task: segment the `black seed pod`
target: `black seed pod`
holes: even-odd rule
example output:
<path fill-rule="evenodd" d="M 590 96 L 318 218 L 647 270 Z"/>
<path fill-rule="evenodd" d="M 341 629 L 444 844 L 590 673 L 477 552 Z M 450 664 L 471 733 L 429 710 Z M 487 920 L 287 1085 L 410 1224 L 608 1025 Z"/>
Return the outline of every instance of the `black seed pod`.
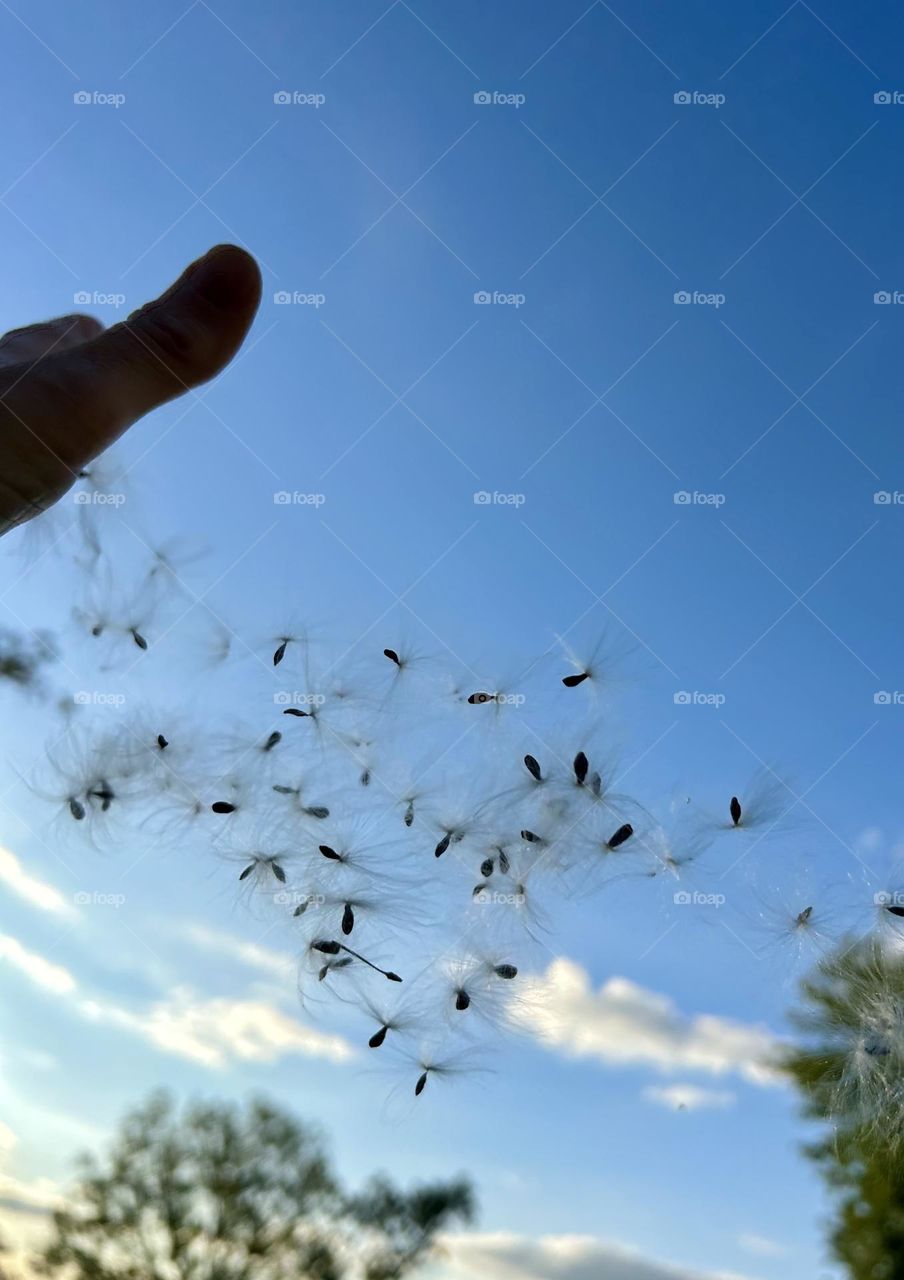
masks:
<path fill-rule="evenodd" d="M 578 783 L 582 785 L 585 781 L 588 773 L 589 763 L 587 756 L 583 751 L 579 751 L 576 755 L 573 762 L 573 769 L 575 777 Z"/>
<path fill-rule="evenodd" d="M 493 858 L 486 858 L 481 864 L 480 869 L 480 873 L 485 879 L 490 877 L 493 873 L 495 864 Z"/>
<path fill-rule="evenodd" d="M 273 655 L 273 665 L 276 666 L 280 664 L 285 655 L 288 641 L 284 640 L 278 646 Z"/>
<path fill-rule="evenodd" d="M 542 781 L 542 775 L 539 763 L 534 756 L 529 754 L 524 756 L 524 761 L 525 766 L 533 778 L 537 781 Z"/>
<path fill-rule="evenodd" d="M 384 655 L 391 661 L 401 668 L 401 664 L 398 653 L 394 650 L 386 647 L 383 651 Z"/>
<path fill-rule="evenodd" d="M 354 911 L 350 904 L 346 903 L 344 908 L 341 926 L 343 934 L 347 936 L 351 934 L 354 928 L 355 920 Z"/>
<path fill-rule="evenodd" d="M 383 1045 L 389 1028 L 383 1024 L 376 1033 L 370 1037 L 368 1043 L 370 1048 L 377 1048 Z"/>
<path fill-rule="evenodd" d="M 465 1011 L 470 1007 L 471 999 L 468 993 L 463 989 L 458 989 L 455 994 L 455 1008 L 459 1011 Z"/>
<path fill-rule="evenodd" d="M 446 834 L 437 844 L 434 851 L 435 858 L 440 858 L 448 849 L 451 842 L 451 834 Z"/>
<path fill-rule="evenodd" d="M 494 974 L 503 980 L 513 980 L 517 975 L 518 970 L 516 966 L 506 963 L 494 966 Z"/>
<path fill-rule="evenodd" d="M 617 829 L 607 842 L 606 846 L 610 851 L 618 848 L 634 835 L 634 829 L 630 823 L 625 823 Z"/>
<path fill-rule="evenodd" d="M 741 805 L 737 797 L 733 796 L 730 802 L 730 814 L 734 827 L 740 824 L 742 813 Z"/>
<path fill-rule="evenodd" d="M 219 802 L 214 802 L 211 806 L 212 812 L 219 814 L 230 814 L 236 811 L 236 806 L 227 801 L 221 801 Z"/>
<path fill-rule="evenodd" d="M 562 682 L 565 687 L 571 688 L 576 687 L 589 678 L 589 672 L 585 672 L 578 674 L 572 675 L 562 678 Z"/>

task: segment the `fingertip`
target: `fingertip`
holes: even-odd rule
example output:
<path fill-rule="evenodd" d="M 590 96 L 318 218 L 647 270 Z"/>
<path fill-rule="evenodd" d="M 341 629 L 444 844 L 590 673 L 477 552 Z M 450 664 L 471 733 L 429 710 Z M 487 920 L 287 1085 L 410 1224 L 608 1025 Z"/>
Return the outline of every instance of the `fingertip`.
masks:
<path fill-rule="evenodd" d="M 262 276 L 258 264 L 252 255 L 238 246 L 229 243 L 216 245 L 197 261 L 192 272 L 192 287 L 213 306 L 233 308 L 237 311 L 254 312 L 259 304 L 262 290 Z"/>

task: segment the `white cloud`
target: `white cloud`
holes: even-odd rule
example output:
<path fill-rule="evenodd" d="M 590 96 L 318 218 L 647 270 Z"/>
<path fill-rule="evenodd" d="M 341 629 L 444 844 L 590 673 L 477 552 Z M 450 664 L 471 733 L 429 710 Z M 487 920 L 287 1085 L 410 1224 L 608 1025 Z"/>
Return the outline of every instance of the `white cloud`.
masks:
<path fill-rule="evenodd" d="M 248 967 L 281 978 L 292 972 L 296 961 L 287 953 L 277 951 L 198 924 L 189 924 L 178 930 L 187 940 L 197 947 L 210 953 L 226 956 Z"/>
<path fill-rule="evenodd" d="M 355 1056 L 355 1050 L 343 1037 L 313 1029 L 263 1001 L 219 998 L 200 999 L 187 989 L 179 989 L 144 1012 L 136 1013 L 103 1001 L 83 1000 L 78 1009 L 88 1019 L 119 1027 L 141 1037 L 162 1050 L 212 1068 L 221 1068 L 234 1061 L 270 1063 L 288 1055 L 325 1058 L 334 1062 L 344 1062 Z"/>
<path fill-rule="evenodd" d="M 532 1238 L 502 1232 L 445 1237 L 445 1262 L 441 1271 L 444 1280 L 484 1280 L 488 1275 L 497 1280 L 597 1280 L 604 1275 L 607 1280 L 743 1280 L 743 1277 L 724 1272 L 703 1272 L 643 1256 L 639 1251 L 619 1243 L 589 1236 L 569 1235 Z"/>
<path fill-rule="evenodd" d="M 60 915 L 76 915 L 75 909 L 54 886 L 27 873 L 19 859 L 10 851 L 0 845 L 0 883 L 4 884 L 14 893 L 25 901 L 41 910 Z"/>
<path fill-rule="evenodd" d="M 289 1055 L 325 1058 L 333 1062 L 345 1062 L 357 1054 L 353 1046 L 341 1036 L 311 1028 L 263 999 L 203 998 L 185 988 L 178 988 L 143 1010 L 135 1011 L 110 1000 L 81 997 L 72 1007 L 81 1018 L 114 1026 L 140 1036 L 160 1049 L 212 1068 L 221 1068 L 234 1061 L 270 1063 Z M 25 948 L 16 938 L 0 934 L 0 960 L 6 960 L 33 982 L 57 996 L 68 996 L 76 990 L 78 982 L 68 970 Z"/>
<path fill-rule="evenodd" d="M 734 1073 L 757 1085 L 776 1084 L 779 1078 L 769 1061 L 778 1043 L 767 1029 L 711 1015 L 684 1016 L 671 999 L 620 977 L 613 977 L 595 991 L 585 970 L 568 958 L 560 957 L 552 961 L 544 974 L 525 980 L 527 1013 L 513 1012 L 541 1043 L 576 1058 L 593 1058 L 611 1065 L 648 1065 L 668 1073 L 690 1069 L 716 1075 Z"/>
<path fill-rule="evenodd" d="M 28 951 L 18 940 L 8 935 L 0 934 L 0 960 L 4 960 L 16 968 L 33 983 L 57 995 L 64 995 L 73 991 L 77 985 L 75 979 L 68 970 L 49 961 L 35 952 Z"/>
<path fill-rule="evenodd" d="M 743 1233 L 738 1240 L 739 1246 L 746 1251 L 761 1257 L 776 1257 L 785 1256 L 789 1250 L 783 1245 L 768 1238 L 754 1233 Z"/>
<path fill-rule="evenodd" d="M 689 1083 L 678 1083 L 667 1086 L 651 1086 L 643 1090 L 643 1097 L 648 1101 L 675 1110 L 725 1109 L 734 1105 L 736 1097 L 732 1092 L 706 1089 Z"/>

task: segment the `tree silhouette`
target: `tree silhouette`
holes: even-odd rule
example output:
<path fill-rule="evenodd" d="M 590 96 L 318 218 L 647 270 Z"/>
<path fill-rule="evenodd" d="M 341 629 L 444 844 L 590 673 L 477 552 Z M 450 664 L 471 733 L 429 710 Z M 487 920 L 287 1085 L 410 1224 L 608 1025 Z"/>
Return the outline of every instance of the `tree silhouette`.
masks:
<path fill-rule="evenodd" d="M 871 938 L 839 947 L 803 984 L 801 1005 L 791 1016 L 802 1038 L 785 1056 L 784 1066 L 802 1094 L 804 1115 L 829 1126 L 822 1136 L 804 1149 L 820 1170 L 837 1204 L 837 1213 L 829 1234 L 832 1252 L 854 1280 L 904 1280 L 904 951 L 894 942 Z"/>
<path fill-rule="evenodd" d="M 472 1190 L 465 1179 L 399 1190 L 383 1177 L 375 1177 L 360 1194 L 346 1195 L 331 1170 L 318 1133 L 266 1100 L 254 1100 L 244 1109 L 218 1101 L 192 1104 L 179 1115 L 167 1094 L 156 1093 L 126 1117 L 106 1161 L 82 1156 L 78 1181 L 69 1204 L 53 1215 L 53 1238 L 38 1263 L 42 1273 L 96 1280 L 252 1280 L 344 1280 L 396 1280 L 430 1255 L 438 1232 L 456 1220 L 469 1221 L 473 1212 Z"/>

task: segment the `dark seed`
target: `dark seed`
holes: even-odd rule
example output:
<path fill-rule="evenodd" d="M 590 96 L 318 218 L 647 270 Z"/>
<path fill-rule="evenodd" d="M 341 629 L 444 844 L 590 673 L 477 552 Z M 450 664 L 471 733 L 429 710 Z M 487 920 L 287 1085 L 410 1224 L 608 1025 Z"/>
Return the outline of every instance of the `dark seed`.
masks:
<path fill-rule="evenodd" d="M 72 796 L 68 801 L 68 805 L 71 816 L 76 820 L 83 820 L 86 815 L 85 809 L 81 802 Z"/>
<path fill-rule="evenodd" d="M 382 651 L 387 658 L 401 668 L 401 663 L 398 654 L 394 649 L 386 648 Z"/>
<path fill-rule="evenodd" d="M 242 872 L 239 877 L 239 881 L 244 881 L 252 872 L 254 869 L 256 863 L 252 862 Z"/>
<path fill-rule="evenodd" d="M 460 1011 L 464 1011 L 468 1009 L 471 1003 L 471 999 L 467 992 L 463 989 L 459 989 L 456 993 L 455 1006 L 456 1010 Z"/>
<path fill-rule="evenodd" d="M 375 1033 L 370 1038 L 368 1042 L 370 1048 L 377 1048 L 383 1045 L 389 1028 L 384 1025 Z"/>
<path fill-rule="evenodd" d="M 417 1081 L 415 1088 L 415 1095 L 418 1096 L 423 1092 L 427 1082 L 428 1073 L 425 1071 L 420 1076 Z"/>
<path fill-rule="evenodd" d="M 590 786 L 593 793 L 598 799 L 601 795 L 602 787 L 602 780 L 600 775 L 598 772 L 594 772 L 591 777 Z"/>
<path fill-rule="evenodd" d="M 354 928 L 355 919 L 354 912 L 350 904 L 346 903 L 344 909 L 341 926 L 343 934 L 347 936 L 351 934 Z"/>
<path fill-rule="evenodd" d="M 529 754 L 524 756 L 524 763 L 530 774 L 538 781 L 542 781 L 542 775 L 540 766 L 536 758 Z"/>
<path fill-rule="evenodd" d="M 579 751 L 575 757 L 573 763 L 573 768 L 576 779 L 579 784 L 583 784 L 585 782 L 589 766 L 589 762 L 586 755 L 583 751 Z"/>
<path fill-rule="evenodd" d="M 325 858 L 336 861 L 342 861 L 341 855 L 329 846 L 322 843 L 319 847 L 320 852 Z"/>
<path fill-rule="evenodd" d="M 271 866 L 274 876 L 282 883 L 286 883 L 286 875 L 284 870 L 277 862 L 272 862 Z"/>
<path fill-rule="evenodd" d="M 467 700 L 470 705 L 481 705 L 495 699 L 496 695 L 482 691 L 476 692 L 469 696 Z"/>
<path fill-rule="evenodd" d="M 306 901 L 299 904 L 295 909 L 293 913 L 293 917 L 298 917 L 302 915 L 307 910 L 309 903 Z"/>
<path fill-rule="evenodd" d="M 341 944 L 335 941 L 329 940 L 320 940 L 312 943 L 312 948 L 320 953 L 328 955 L 338 955 L 341 949 Z"/>
<path fill-rule="evenodd" d="M 309 816 L 316 819 L 321 820 L 325 819 L 329 817 L 329 809 L 323 806 L 312 806 L 304 809 L 304 813 Z"/>
<path fill-rule="evenodd" d="M 580 674 L 572 675 L 562 678 L 562 682 L 565 687 L 571 688 L 576 687 L 585 681 L 589 676 L 590 672 L 585 672 Z"/>
<path fill-rule="evenodd" d="M 225 801 L 215 802 L 211 805 L 212 812 L 219 814 L 230 814 L 234 812 L 237 806 Z"/>
<path fill-rule="evenodd" d="M 319 972 L 318 977 L 318 981 L 323 982 L 329 972 L 330 966 L 327 965 L 322 967 Z"/>
<path fill-rule="evenodd" d="M 359 781 L 361 785 L 366 787 L 370 784 L 371 778 L 371 770 L 367 768 L 362 771 Z"/>
<path fill-rule="evenodd" d="M 535 833 L 529 830 L 522 830 L 520 834 L 522 839 L 528 842 L 533 843 L 540 842 L 540 837 Z"/>
<path fill-rule="evenodd" d="M 412 826 L 414 819 L 414 806 L 413 801 L 410 801 L 406 808 L 403 821 L 406 826 L 410 828 Z"/>
<path fill-rule="evenodd" d="M 158 734 L 156 739 L 158 747 L 162 750 L 167 748 L 169 744 L 168 740 L 162 734 Z"/>
<path fill-rule="evenodd" d="M 285 655 L 288 641 L 283 640 L 277 648 L 273 655 L 273 665 L 276 666 L 282 661 Z"/>
<path fill-rule="evenodd" d="M 486 879 L 493 875 L 494 867 L 494 860 L 491 858 L 487 858 L 481 863 L 480 870 L 480 874 Z"/>
<path fill-rule="evenodd" d="M 271 750 L 281 741 L 282 735 L 279 731 L 274 731 L 269 735 L 264 744 L 263 748 L 264 752 L 268 752 Z"/>
<path fill-rule="evenodd" d="M 803 925 L 808 923 L 812 915 L 813 910 L 813 906 L 809 906 L 800 912 L 796 918 L 796 924 Z"/>
<path fill-rule="evenodd" d="M 886 908 L 889 913 L 899 918 L 904 918 L 904 906 L 890 905 Z"/>
<path fill-rule="evenodd" d="M 272 788 L 276 793 L 283 795 L 297 795 L 297 789 L 279 784 L 274 784 Z"/>
<path fill-rule="evenodd" d="M 144 651 L 148 649 L 148 642 L 137 630 L 132 629 L 131 634 L 135 644 L 142 650 Z"/>
<path fill-rule="evenodd" d="M 737 797 L 732 797 L 730 803 L 730 816 L 735 827 L 740 824 L 742 813 L 741 805 Z"/>
<path fill-rule="evenodd" d="M 510 861 L 507 854 L 502 850 L 500 850 L 499 857 L 499 867 L 503 874 L 508 874 L 510 867 Z"/>
<path fill-rule="evenodd" d="M 615 850 L 628 840 L 634 833 L 633 826 L 629 823 L 625 823 L 617 829 L 607 842 L 606 847 L 610 850 Z"/>
<path fill-rule="evenodd" d="M 297 717 L 305 717 L 310 716 L 311 713 L 297 708 L 285 708 L 282 713 L 285 714 Z"/>
<path fill-rule="evenodd" d="M 384 975 L 388 980 L 398 983 L 400 983 L 403 981 L 402 977 L 391 971 L 386 971 Z"/>
<path fill-rule="evenodd" d="M 435 857 L 439 858 L 441 856 L 448 850 L 451 840 L 451 834 L 446 834 L 438 843 L 435 848 L 434 853 Z"/>
<path fill-rule="evenodd" d="M 91 629 L 91 633 L 92 637 L 98 638 L 103 634 L 104 628 L 103 624 L 95 624 Z"/>
<path fill-rule="evenodd" d="M 516 977 L 518 971 L 516 966 L 506 963 L 494 966 L 494 973 L 500 978 L 506 980 L 511 980 Z"/>

